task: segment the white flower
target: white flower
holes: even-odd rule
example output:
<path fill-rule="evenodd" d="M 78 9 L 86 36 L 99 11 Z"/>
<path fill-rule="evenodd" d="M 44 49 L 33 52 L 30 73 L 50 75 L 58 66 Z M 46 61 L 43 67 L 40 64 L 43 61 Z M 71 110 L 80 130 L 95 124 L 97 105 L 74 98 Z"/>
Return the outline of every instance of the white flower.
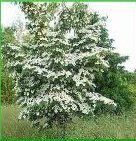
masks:
<path fill-rule="evenodd" d="M 74 112 L 77 108 L 77 106 L 72 104 L 72 110 L 74 110 Z"/>
<path fill-rule="evenodd" d="M 76 38 L 77 36 L 75 33 L 74 29 L 72 29 L 65 34 L 65 38 L 70 39 Z"/>

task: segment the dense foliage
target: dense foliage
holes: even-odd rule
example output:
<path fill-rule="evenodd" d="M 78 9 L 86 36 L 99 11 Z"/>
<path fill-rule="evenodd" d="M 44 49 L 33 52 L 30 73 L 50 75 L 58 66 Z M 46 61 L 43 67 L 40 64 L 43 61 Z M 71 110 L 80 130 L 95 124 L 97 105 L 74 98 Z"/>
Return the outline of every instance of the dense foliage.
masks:
<path fill-rule="evenodd" d="M 132 93 L 129 88 L 129 86 L 130 82 L 127 80 L 126 75 L 128 72 L 124 70 L 123 66 L 121 66 L 121 63 L 125 61 L 128 57 L 126 56 L 121 56 L 117 53 L 114 53 L 108 57 L 109 67 L 108 69 L 103 72 L 105 73 L 99 74 L 98 74 L 95 81 L 97 86 L 96 91 L 101 93 L 105 95 L 105 93 L 107 97 L 115 100 L 118 105 L 116 112 L 118 112 L 119 113 L 125 111 L 123 110 L 127 110 L 132 107 L 133 103 Z M 100 108 L 99 110 L 97 109 L 99 112 L 100 114 L 100 111 L 103 112 L 106 110 L 103 107 L 102 109 Z"/>

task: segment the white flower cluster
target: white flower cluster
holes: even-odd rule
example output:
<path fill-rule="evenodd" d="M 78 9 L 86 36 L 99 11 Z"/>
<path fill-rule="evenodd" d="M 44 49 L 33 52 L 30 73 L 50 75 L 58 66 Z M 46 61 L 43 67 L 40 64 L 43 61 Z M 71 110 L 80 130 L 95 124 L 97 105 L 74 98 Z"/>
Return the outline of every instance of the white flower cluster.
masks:
<path fill-rule="evenodd" d="M 25 104 L 27 104 L 27 108 L 30 108 L 34 106 L 35 105 L 39 105 L 44 102 L 45 103 L 49 105 L 52 103 L 56 102 L 58 103 L 51 107 L 54 112 L 57 113 L 64 111 L 70 113 L 68 112 L 74 111 L 76 112 L 81 111 L 81 113 L 86 114 L 93 114 L 93 112 L 95 109 L 96 104 L 101 101 L 102 102 L 105 104 L 112 105 L 115 107 L 117 106 L 115 102 L 112 100 L 105 97 L 98 93 L 86 93 L 86 97 L 80 97 L 80 102 L 79 102 L 74 99 L 64 91 L 60 92 L 53 93 L 55 92 L 51 92 L 48 94 L 43 94 L 38 96 L 34 98 L 30 97 L 32 98 L 25 97 L 19 99 L 18 102 L 23 100 L 23 102 L 21 104 L 22 107 Z M 24 115 L 29 115 L 29 111 L 25 108 L 24 110 L 19 117 L 20 118 L 24 118 Z M 90 106 L 86 101 L 85 103 L 86 99 L 88 99 L 92 102 L 92 106 Z"/>
<path fill-rule="evenodd" d="M 97 58 L 98 60 L 99 58 L 99 63 L 104 65 L 104 66 L 108 67 L 108 62 L 105 61 L 102 56 L 101 56 L 98 54 L 102 52 L 102 49 L 94 48 L 93 48 L 91 53 L 89 52 L 81 53 L 83 52 L 77 53 L 69 53 L 65 54 L 65 63 L 66 65 L 71 64 L 75 66 L 76 65 L 76 61 L 82 61 L 83 58 L 87 58 L 92 56 L 96 56 Z"/>
<path fill-rule="evenodd" d="M 88 85 L 89 83 L 89 86 L 92 85 L 92 81 L 90 81 L 93 80 L 94 76 L 93 74 L 91 75 L 90 74 L 88 71 L 89 70 L 79 69 L 79 73 L 73 76 L 73 81 L 75 81 L 77 87 L 78 86 L 82 85 L 85 86 L 87 82 Z M 91 80 L 89 80 L 90 79 L 86 76 L 91 76 L 91 78 Z"/>
<path fill-rule="evenodd" d="M 99 102 L 99 101 L 105 103 L 103 104 L 113 105 L 115 107 L 118 105 L 114 102 L 115 101 L 105 97 L 98 93 L 93 93 L 95 92 L 92 93 L 86 93 L 86 95 L 89 99 L 91 101 L 94 103 Z"/>

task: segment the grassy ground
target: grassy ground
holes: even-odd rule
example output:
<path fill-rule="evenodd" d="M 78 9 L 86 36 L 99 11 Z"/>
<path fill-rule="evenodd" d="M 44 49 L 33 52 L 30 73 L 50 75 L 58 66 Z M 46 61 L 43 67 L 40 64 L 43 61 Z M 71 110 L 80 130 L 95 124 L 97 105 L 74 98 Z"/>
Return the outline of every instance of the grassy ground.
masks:
<path fill-rule="evenodd" d="M 69 138 L 136 138 L 136 110 L 132 111 L 120 116 L 109 116 L 103 115 L 97 118 L 92 119 L 84 119 L 74 118 L 73 123 L 69 124 L 67 128 L 67 133 L 66 137 Z M 31 127 L 30 123 L 26 121 L 18 121 L 17 118 L 18 113 L 19 115 L 19 110 L 18 106 L 15 106 L 11 105 L 9 106 L 3 106 L 2 109 L 2 137 L 6 137 L 25 138 L 60 138 L 61 136 L 61 130 L 56 127 L 58 126 L 54 126 L 54 128 L 49 130 L 47 130 L 40 132 L 37 130 Z"/>

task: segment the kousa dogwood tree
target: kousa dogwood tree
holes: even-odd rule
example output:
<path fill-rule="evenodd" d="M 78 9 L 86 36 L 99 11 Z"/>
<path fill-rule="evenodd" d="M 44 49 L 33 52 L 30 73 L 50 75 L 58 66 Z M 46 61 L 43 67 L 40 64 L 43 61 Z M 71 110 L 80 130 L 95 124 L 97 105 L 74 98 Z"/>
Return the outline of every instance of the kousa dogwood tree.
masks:
<path fill-rule="evenodd" d="M 18 47 L 14 46 L 6 46 L 12 52 L 14 63 L 11 59 L 8 65 L 12 67 L 14 74 L 18 99 L 18 102 L 22 108 L 19 118 L 22 119 L 26 119 L 32 121 L 33 125 L 41 129 L 52 126 L 53 122 L 57 121 L 61 126 L 69 121 L 70 121 L 73 115 L 79 116 L 90 115 L 94 115 L 93 111 L 98 103 L 102 103 L 116 107 L 114 101 L 105 97 L 100 94 L 95 92 L 95 87 L 94 80 L 96 72 L 102 72 L 104 68 L 108 67 L 108 62 L 104 59 L 106 54 L 111 51 L 102 46 L 98 46 L 98 44 L 100 37 L 101 28 L 106 26 L 104 20 L 100 17 L 96 19 L 95 13 L 88 11 L 87 5 L 80 3 L 75 3 L 70 7 L 63 3 L 32 3 L 24 2 L 19 4 L 27 19 L 28 19 L 27 28 L 31 36 L 31 40 L 27 43 L 19 45 Z"/>

